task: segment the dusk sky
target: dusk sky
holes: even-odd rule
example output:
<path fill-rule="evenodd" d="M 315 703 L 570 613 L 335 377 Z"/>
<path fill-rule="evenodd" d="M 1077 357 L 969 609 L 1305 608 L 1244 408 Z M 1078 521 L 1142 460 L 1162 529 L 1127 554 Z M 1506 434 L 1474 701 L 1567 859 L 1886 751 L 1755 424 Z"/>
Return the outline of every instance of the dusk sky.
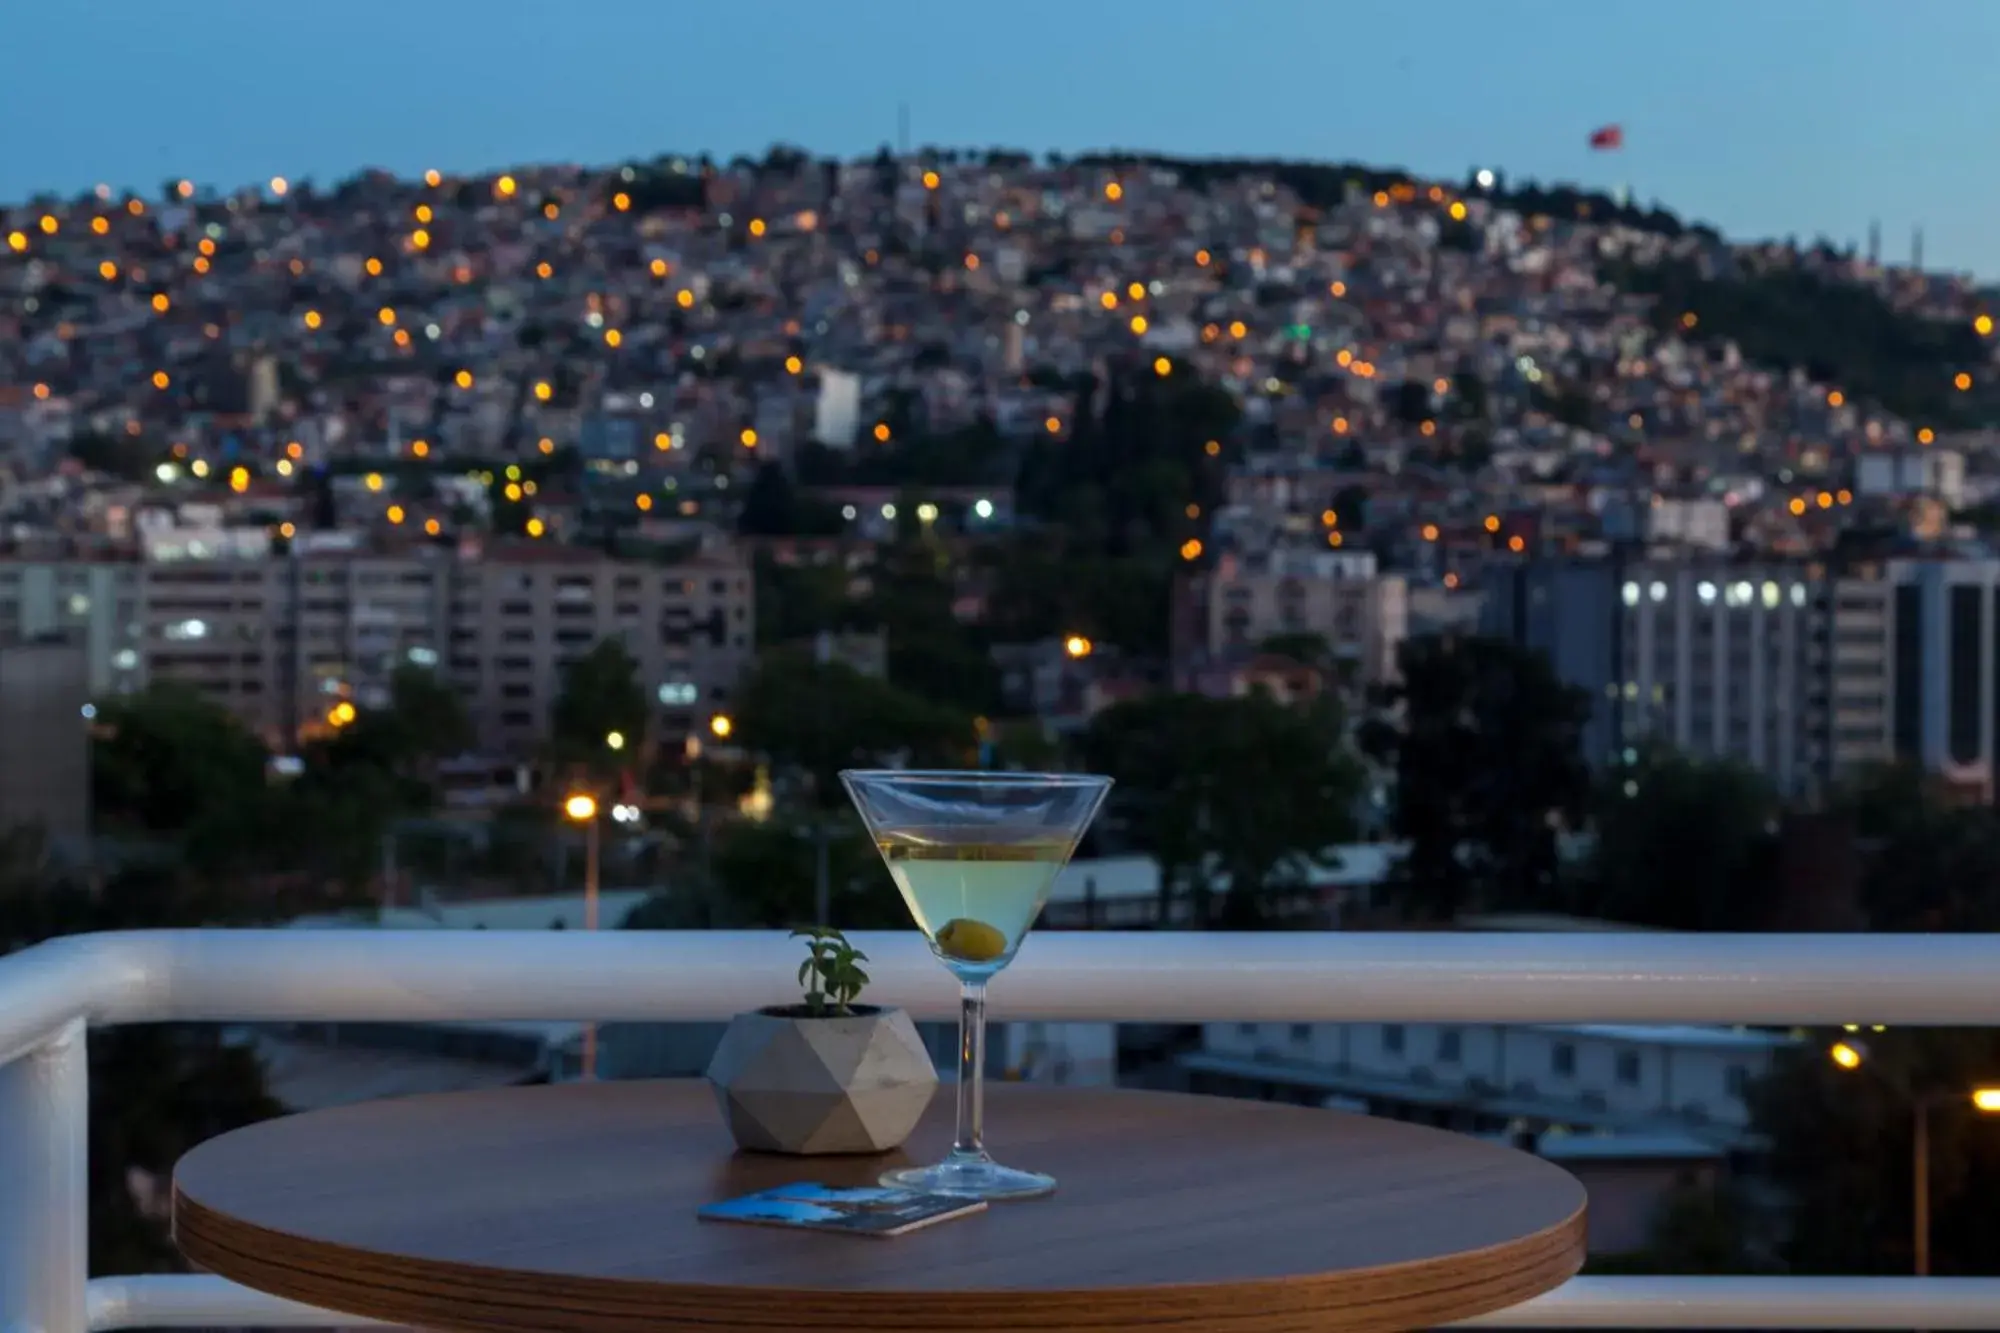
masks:
<path fill-rule="evenodd" d="M 0 45 L 0 200 L 106 182 L 152 193 L 171 175 L 225 188 L 278 174 L 331 181 L 364 165 L 468 172 L 545 159 L 603 163 L 668 151 L 759 154 L 777 140 L 848 157 L 895 139 L 898 103 L 910 106 L 913 143 L 1357 160 L 1455 178 L 1486 164 L 1518 176 L 1616 186 L 1742 237 L 1793 234 L 1859 241 L 1879 218 L 1887 257 L 1907 259 L 1913 224 L 1924 225 L 1926 263 L 2000 277 L 2000 118 L 1993 85 L 2000 7 L 1994 0 L 1612 0 L 1410 0 L 1390 6 L 1339 0 L 1018 0 L 983 6 L 942 0 L 349 0 L 328 4 L 217 0 L 198 6 L 131 0 L 61 0 L 9 6 Z M 1586 134 L 1606 122 L 1625 126 L 1623 153 L 1591 154 Z"/>

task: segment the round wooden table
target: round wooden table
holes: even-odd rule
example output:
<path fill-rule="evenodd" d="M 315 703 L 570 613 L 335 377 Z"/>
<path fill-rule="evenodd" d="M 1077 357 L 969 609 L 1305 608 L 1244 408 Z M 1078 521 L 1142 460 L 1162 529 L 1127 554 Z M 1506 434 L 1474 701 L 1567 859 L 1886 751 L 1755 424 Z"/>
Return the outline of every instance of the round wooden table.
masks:
<path fill-rule="evenodd" d="M 1060 1188 L 1051 1199 L 1004 1204 L 895 1239 L 873 1239 L 696 1220 L 700 1204 L 786 1183 L 872 1184 L 884 1167 L 940 1156 L 950 1140 L 951 1096 L 942 1094 L 903 1153 L 867 1158 L 791 1158 L 735 1154 L 706 1085 L 680 1081 L 570 1084 L 385 1100 L 278 1119 L 229 1133 L 191 1150 L 175 1169 L 174 1232 L 192 1262 L 264 1292 L 358 1315 L 438 1329 L 628 1333 L 641 1329 L 1043 1331 L 1163 1328 L 1252 1332 L 1417 1329 L 1512 1305 L 1553 1287 L 1577 1272 L 1584 1256 L 1584 1190 L 1568 1173 L 1524 1153 L 1432 1129 L 1313 1108 L 1142 1092 L 995 1087 L 988 1090 L 991 1143 L 1002 1160 L 1054 1173 Z"/>

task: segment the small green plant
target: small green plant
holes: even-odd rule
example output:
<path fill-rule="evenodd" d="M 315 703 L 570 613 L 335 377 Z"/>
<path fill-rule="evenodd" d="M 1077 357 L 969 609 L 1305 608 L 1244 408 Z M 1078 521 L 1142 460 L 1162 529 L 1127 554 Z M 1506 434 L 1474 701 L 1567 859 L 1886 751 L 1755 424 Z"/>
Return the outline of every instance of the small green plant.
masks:
<path fill-rule="evenodd" d="M 811 1017 L 846 1016 L 870 978 L 860 965 L 867 956 L 850 944 L 839 930 L 827 927 L 794 930 L 792 937 L 808 939 L 807 957 L 799 966 L 798 981 L 805 989 L 805 1007 Z"/>

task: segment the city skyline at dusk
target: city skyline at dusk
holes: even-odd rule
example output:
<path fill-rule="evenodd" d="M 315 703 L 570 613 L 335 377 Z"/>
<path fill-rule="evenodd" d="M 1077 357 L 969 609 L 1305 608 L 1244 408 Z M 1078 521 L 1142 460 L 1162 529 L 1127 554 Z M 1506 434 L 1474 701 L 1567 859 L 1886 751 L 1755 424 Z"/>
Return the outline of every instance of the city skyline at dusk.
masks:
<path fill-rule="evenodd" d="M 1891 17 L 1849 2 L 1819 6 L 1809 22 L 1784 7 L 1742 10 L 1708 0 L 1667 11 L 1519 3 L 1471 8 L 1436 2 L 1390 15 L 1274 0 L 1224 12 L 1185 2 L 1079 8 L 1032 0 L 1001 15 L 893 0 L 859 10 L 788 3 L 689 10 L 617 0 L 572 13 L 453 0 L 415 10 L 370 0 L 331 13 L 275 11 L 231 0 L 194 22 L 176 12 L 130 7 L 108 28 L 102 6 L 41 7 L 9 19 L 19 64 L 0 91 L 0 124 L 34 124 L 0 162 L 0 199 L 107 184 L 151 193 L 169 176 L 230 189 L 277 174 L 329 181 L 374 164 L 410 177 L 430 167 L 467 174 L 541 160 L 604 163 L 668 151 L 758 154 L 777 141 L 851 157 L 897 139 L 899 107 L 909 107 L 911 143 L 1069 151 L 1122 148 L 1177 155 L 1352 160 L 1452 179 L 1485 164 L 1519 177 L 1618 188 L 1744 239 L 1790 235 L 1860 243 L 1879 221 L 1885 258 L 1906 259 L 1918 225 L 1931 266 L 2000 271 L 2000 243 L 1989 223 L 2000 193 L 1983 167 L 1983 55 L 2000 45 L 2000 12 L 1958 0 L 1921 0 Z M 1626 130 L 1622 151 L 1591 152 L 1589 131 L 1614 122 Z"/>

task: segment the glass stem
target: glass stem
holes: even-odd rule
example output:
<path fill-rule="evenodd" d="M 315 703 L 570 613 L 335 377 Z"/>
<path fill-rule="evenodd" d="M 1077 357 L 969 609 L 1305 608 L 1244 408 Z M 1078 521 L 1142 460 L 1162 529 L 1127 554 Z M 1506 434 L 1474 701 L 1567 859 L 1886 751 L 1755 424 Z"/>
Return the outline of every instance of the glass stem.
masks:
<path fill-rule="evenodd" d="M 956 1092 L 956 1119 L 953 1157 L 984 1158 L 983 1137 L 983 1085 L 985 1026 L 985 986 L 983 982 L 963 982 L 961 989 L 958 1076 Z"/>

